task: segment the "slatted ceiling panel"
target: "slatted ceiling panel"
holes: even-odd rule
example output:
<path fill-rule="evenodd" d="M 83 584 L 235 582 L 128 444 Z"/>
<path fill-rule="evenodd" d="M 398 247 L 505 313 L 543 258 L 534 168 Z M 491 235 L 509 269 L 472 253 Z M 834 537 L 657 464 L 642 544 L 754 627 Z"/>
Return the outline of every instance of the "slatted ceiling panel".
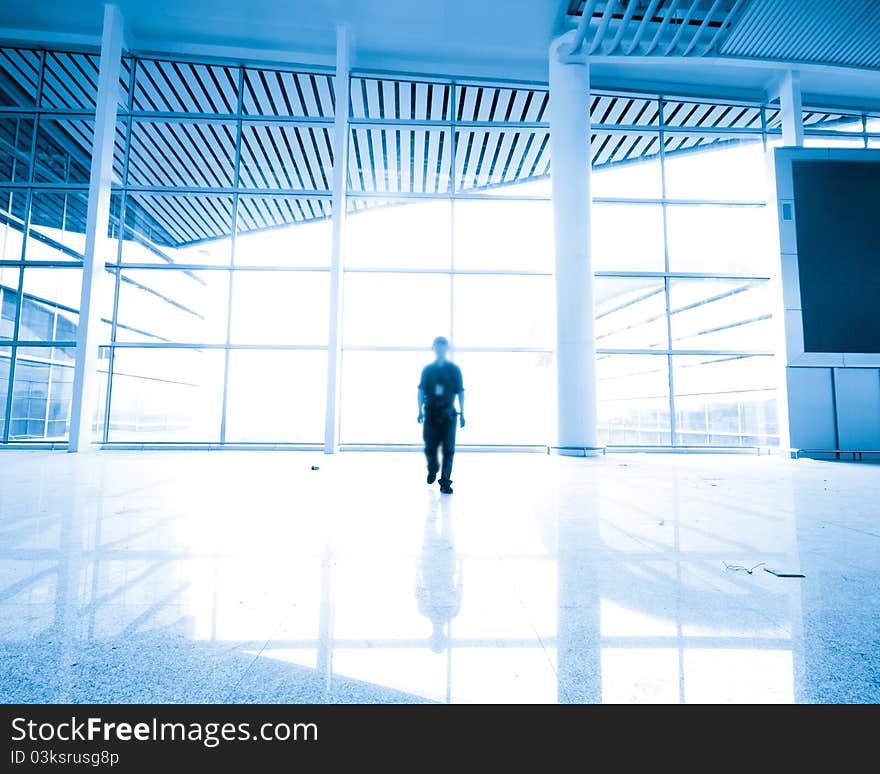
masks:
<path fill-rule="evenodd" d="M 128 57 L 122 57 L 120 65 L 120 73 L 118 86 L 117 107 L 117 112 L 124 114 L 128 112 L 128 107 L 132 64 L 132 60 Z"/>
<path fill-rule="evenodd" d="M 133 107 L 138 111 L 180 112 L 187 113 L 235 113 L 238 102 L 238 68 L 156 60 L 139 60 L 136 68 Z"/>
<path fill-rule="evenodd" d="M 325 191 L 329 190 L 332 173 L 332 141 L 328 130 L 323 127 L 310 127 L 279 124 L 247 124 L 242 127 L 240 182 L 244 188 L 283 188 Z"/>
<path fill-rule="evenodd" d="M 451 155 L 450 132 L 444 129 L 360 127 L 356 126 L 351 129 L 351 146 L 349 156 L 349 189 L 355 193 L 366 192 L 371 193 L 394 192 L 441 193 L 448 190 Z"/>
<path fill-rule="evenodd" d="M 42 107 L 94 111 L 96 106 L 99 59 L 96 55 L 59 52 L 47 52 L 45 60 L 41 101 Z"/>
<path fill-rule="evenodd" d="M 546 120 L 546 111 L 549 100 L 548 92 L 541 90 L 519 89 L 510 88 L 469 85 L 456 86 L 457 100 L 455 115 L 456 121 L 507 122 L 511 123 L 522 122 L 540 122 Z"/>
<path fill-rule="evenodd" d="M 179 194 L 145 195 L 130 194 L 126 206 L 126 221 L 127 227 L 161 245 L 170 246 L 226 237 L 230 235 L 232 219 L 232 197 L 204 195 Z"/>
<path fill-rule="evenodd" d="M 351 118 L 358 120 L 370 119 L 435 120 L 449 120 L 450 114 L 451 84 L 410 81 L 390 81 L 370 78 L 356 77 L 351 80 L 350 100 Z"/>
<path fill-rule="evenodd" d="M 129 183 L 144 185 L 162 185 L 212 187 L 228 187 L 232 185 L 235 142 L 232 128 L 228 124 L 213 122 L 154 122 L 137 120 L 133 123 L 129 159 Z"/>
<path fill-rule="evenodd" d="M 695 56 L 716 55 L 743 16 L 743 12 L 753 0 L 593 0 L 589 4 L 582 0 L 571 0 L 566 11 L 573 21 L 579 23 L 584 11 L 590 13 L 582 51 L 601 54 L 641 54 Z"/>
<path fill-rule="evenodd" d="M 39 132 L 36 145 L 35 167 L 34 174 L 36 182 L 61 182 L 84 183 L 89 181 L 91 155 L 94 137 L 94 126 L 92 119 L 56 119 L 41 117 L 39 125 Z"/>
<path fill-rule="evenodd" d="M 324 74 L 309 74 L 270 70 L 257 70 L 245 69 L 244 77 L 243 112 L 248 115 L 303 117 L 330 117 L 334 116 L 335 100 L 332 83 L 332 77 Z"/>
<path fill-rule="evenodd" d="M 807 0 L 759 0 L 749 4 L 740 22 L 720 48 L 720 52 L 727 56 L 848 65 L 869 68 L 880 68 L 880 4 L 874 0 Z"/>
<path fill-rule="evenodd" d="M 40 61 L 40 52 L 25 49 L 3 48 L 0 51 L 0 106 L 30 106 L 35 105 L 38 88 Z"/>
<path fill-rule="evenodd" d="M 807 109 L 802 112 L 804 126 L 811 129 L 820 129 L 827 128 L 833 131 L 861 131 L 861 115 L 847 114 L 833 112 L 815 111 Z"/>

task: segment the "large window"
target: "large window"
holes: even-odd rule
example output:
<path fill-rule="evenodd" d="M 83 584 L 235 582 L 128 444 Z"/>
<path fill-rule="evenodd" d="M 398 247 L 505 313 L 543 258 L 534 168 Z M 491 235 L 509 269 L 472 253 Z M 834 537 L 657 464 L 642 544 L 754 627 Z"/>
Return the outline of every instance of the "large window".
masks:
<path fill-rule="evenodd" d="M 553 351 L 554 343 L 552 215 L 546 189 L 537 193 L 531 184 L 546 181 L 549 168 L 546 90 L 501 88 L 434 82 L 352 78 L 344 294 L 341 426 L 341 442 L 416 444 L 421 436 L 414 409 L 420 369 L 431 359 L 430 345 L 435 335 L 449 336 L 464 374 L 469 425 L 459 436 L 460 444 L 511 445 L 546 444 L 553 421 Z"/>
<path fill-rule="evenodd" d="M 98 57 L 85 54 L 0 48 L 0 346 L 0 442 L 67 441 L 74 368 L 74 355 L 82 277 L 81 265 L 85 243 L 87 189 L 91 161 L 98 73 Z"/>
<path fill-rule="evenodd" d="M 766 212 L 766 113 L 762 105 L 707 103 L 603 95 L 594 98 L 594 117 L 601 110 L 600 121 L 593 126 L 593 176 L 592 245 L 596 277 L 595 292 L 600 442 L 611 445 L 761 446 L 778 444 L 771 322 L 774 306 L 769 284 L 774 258 L 772 213 Z M 615 102 L 643 117 L 625 131 L 606 123 L 615 117 Z"/>
<path fill-rule="evenodd" d="M 99 240 L 101 343 L 97 440 L 107 443 L 318 444 L 323 441 L 330 345 L 334 83 L 328 72 L 125 57 L 119 78 L 109 240 Z M 356 75 L 351 78 L 343 247 L 340 436 L 343 444 L 417 444 L 420 438 L 412 408 L 418 375 L 435 335 L 448 335 L 465 373 L 469 420 L 461 444 L 543 445 L 552 441 L 555 412 L 553 237 L 547 87 Z M 601 441 L 613 445 L 755 446 L 778 442 L 772 362 L 772 214 L 765 208 L 766 149 L 782 143 L 778 106 L 682 100 L 647 95 L 597 92 L 592 97 L 592 242 Z M 0 443 L 67 440 L 97 92 L 98 58 L 92 54 L 5 48 L 0 57 Z M 880 147 L 880 116 L 806 108 L 803 113 L 807 145 Z"/>
<path fill-rule="evenodd" d="M 115 209 L 118 214 L 117 251 L 106 262 L 114 285 L 112 318 L 103 347 L 111 363 L 99 436 L 106 443 L 224 443 L 319 444 L 323 439 L 329 311 L 331 132 L 335 104 L 330 75 L 136 58 L 124 63 L 125 87 L 119 115 Z"/>

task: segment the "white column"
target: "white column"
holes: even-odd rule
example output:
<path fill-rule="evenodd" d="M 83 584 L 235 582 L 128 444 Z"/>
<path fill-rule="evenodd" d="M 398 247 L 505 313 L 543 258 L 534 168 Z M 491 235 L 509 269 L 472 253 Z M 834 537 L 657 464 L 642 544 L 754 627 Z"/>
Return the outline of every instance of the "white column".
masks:
<path fill-rule="evenodd" d="M 346 190 L 348 159 L 350 50 L 347 29 L 341 25 L 337 30 L 336 71 L 334 81 L 335 101 L 333 190 L 332 209 L 332 245 L 330 279 L 330 317 L 328 341 L 328 357 L 324 452 L 329 455 L 338 450 L 341 358 L 341 340 L 344 252 L 344 232 L 346 213 Z"/>
<path fill-rule="evenodd" d="M 800 75 L 798 71 L 788 70 L 783 77 L 780 84 L 779 93 L 782 126 L 783 146 L 804 146 L 804 135 Z"/>
<path fill-rule="evenodd" d="M 563 62 L 559 59 L 571 50 L 571 32 L 554 40 L 550 48 L 549 78 L 550 92 L 550 141 L 552 165 L 551 177 L 554 220 L 557 317 L 558 430 L 556 452 L 578 456 L 597 453 L 597 434 L 593 283 L 590 249 L 590 119 L 589 66 L 585 60 Z"/>
<path fill-rule="evenodd" d="M 72 453 L 87 449 L 91 443 L 92 421 L 96 406 L 96 395 L 101 301 L 105 292 L 109 291 L 104 264 L 108 228 L 117 112 L 118 87 L 123 45 L 123 19 L 115 5 L 105 5 L 97 96 L 93 152 L 91 164 L 79 322 L 77 333 L 76 362 L 73 385 L 68 449 Z"/>

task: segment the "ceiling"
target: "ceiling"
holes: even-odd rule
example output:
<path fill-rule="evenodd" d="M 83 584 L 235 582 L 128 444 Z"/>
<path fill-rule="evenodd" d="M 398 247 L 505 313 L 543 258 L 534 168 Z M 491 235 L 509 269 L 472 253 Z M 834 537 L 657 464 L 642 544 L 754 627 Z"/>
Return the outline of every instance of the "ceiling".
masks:
<path fill-rule="evenodd" d="M 332 66 L 337 24 L 346 24 L 351 34 L 356 68 L 547 81 L 547 46 L 556 33 L 579 26 L 585 8 L 588 12 L 584 32 L 593 61 L 593 78 L 600 86 L 657 89 L 671 93 L 757 98 L 772 88 L 781 64 L 799 62 L 806 100 L 830 106 L 880 107 L 880 1 L 864 0 L 248 0 L 116 0 L 126 22 L 128 47 L 139 52 L 185 53 L 269 61 L 285 61 Z M 4 3 L 0 9 L 0 38 L 98 43 L 102 16 L 101 0 L 42 0 L 38 3 Z"/>

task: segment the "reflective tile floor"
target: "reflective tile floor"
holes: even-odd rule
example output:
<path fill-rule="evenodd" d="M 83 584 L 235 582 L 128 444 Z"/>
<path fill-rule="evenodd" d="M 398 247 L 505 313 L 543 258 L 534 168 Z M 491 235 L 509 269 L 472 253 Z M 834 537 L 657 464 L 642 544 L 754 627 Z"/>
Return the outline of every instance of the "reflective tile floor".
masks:
<path fill-rule="evenodd" d="M 344 453 L 333 457 L 300 452 L 101 452 L 85 454 L 9 451 L 0 453 L 0 699 L 15 702 L 880 702 L 880 465 L 721 455 L 611 455 L 589 461 L 532 454 L 458 454 L 454 496 L 443 496 L 425 484 L 419 454 Z M 778 578 L 764 570 L 805 574 L 805 578 Z"/>

